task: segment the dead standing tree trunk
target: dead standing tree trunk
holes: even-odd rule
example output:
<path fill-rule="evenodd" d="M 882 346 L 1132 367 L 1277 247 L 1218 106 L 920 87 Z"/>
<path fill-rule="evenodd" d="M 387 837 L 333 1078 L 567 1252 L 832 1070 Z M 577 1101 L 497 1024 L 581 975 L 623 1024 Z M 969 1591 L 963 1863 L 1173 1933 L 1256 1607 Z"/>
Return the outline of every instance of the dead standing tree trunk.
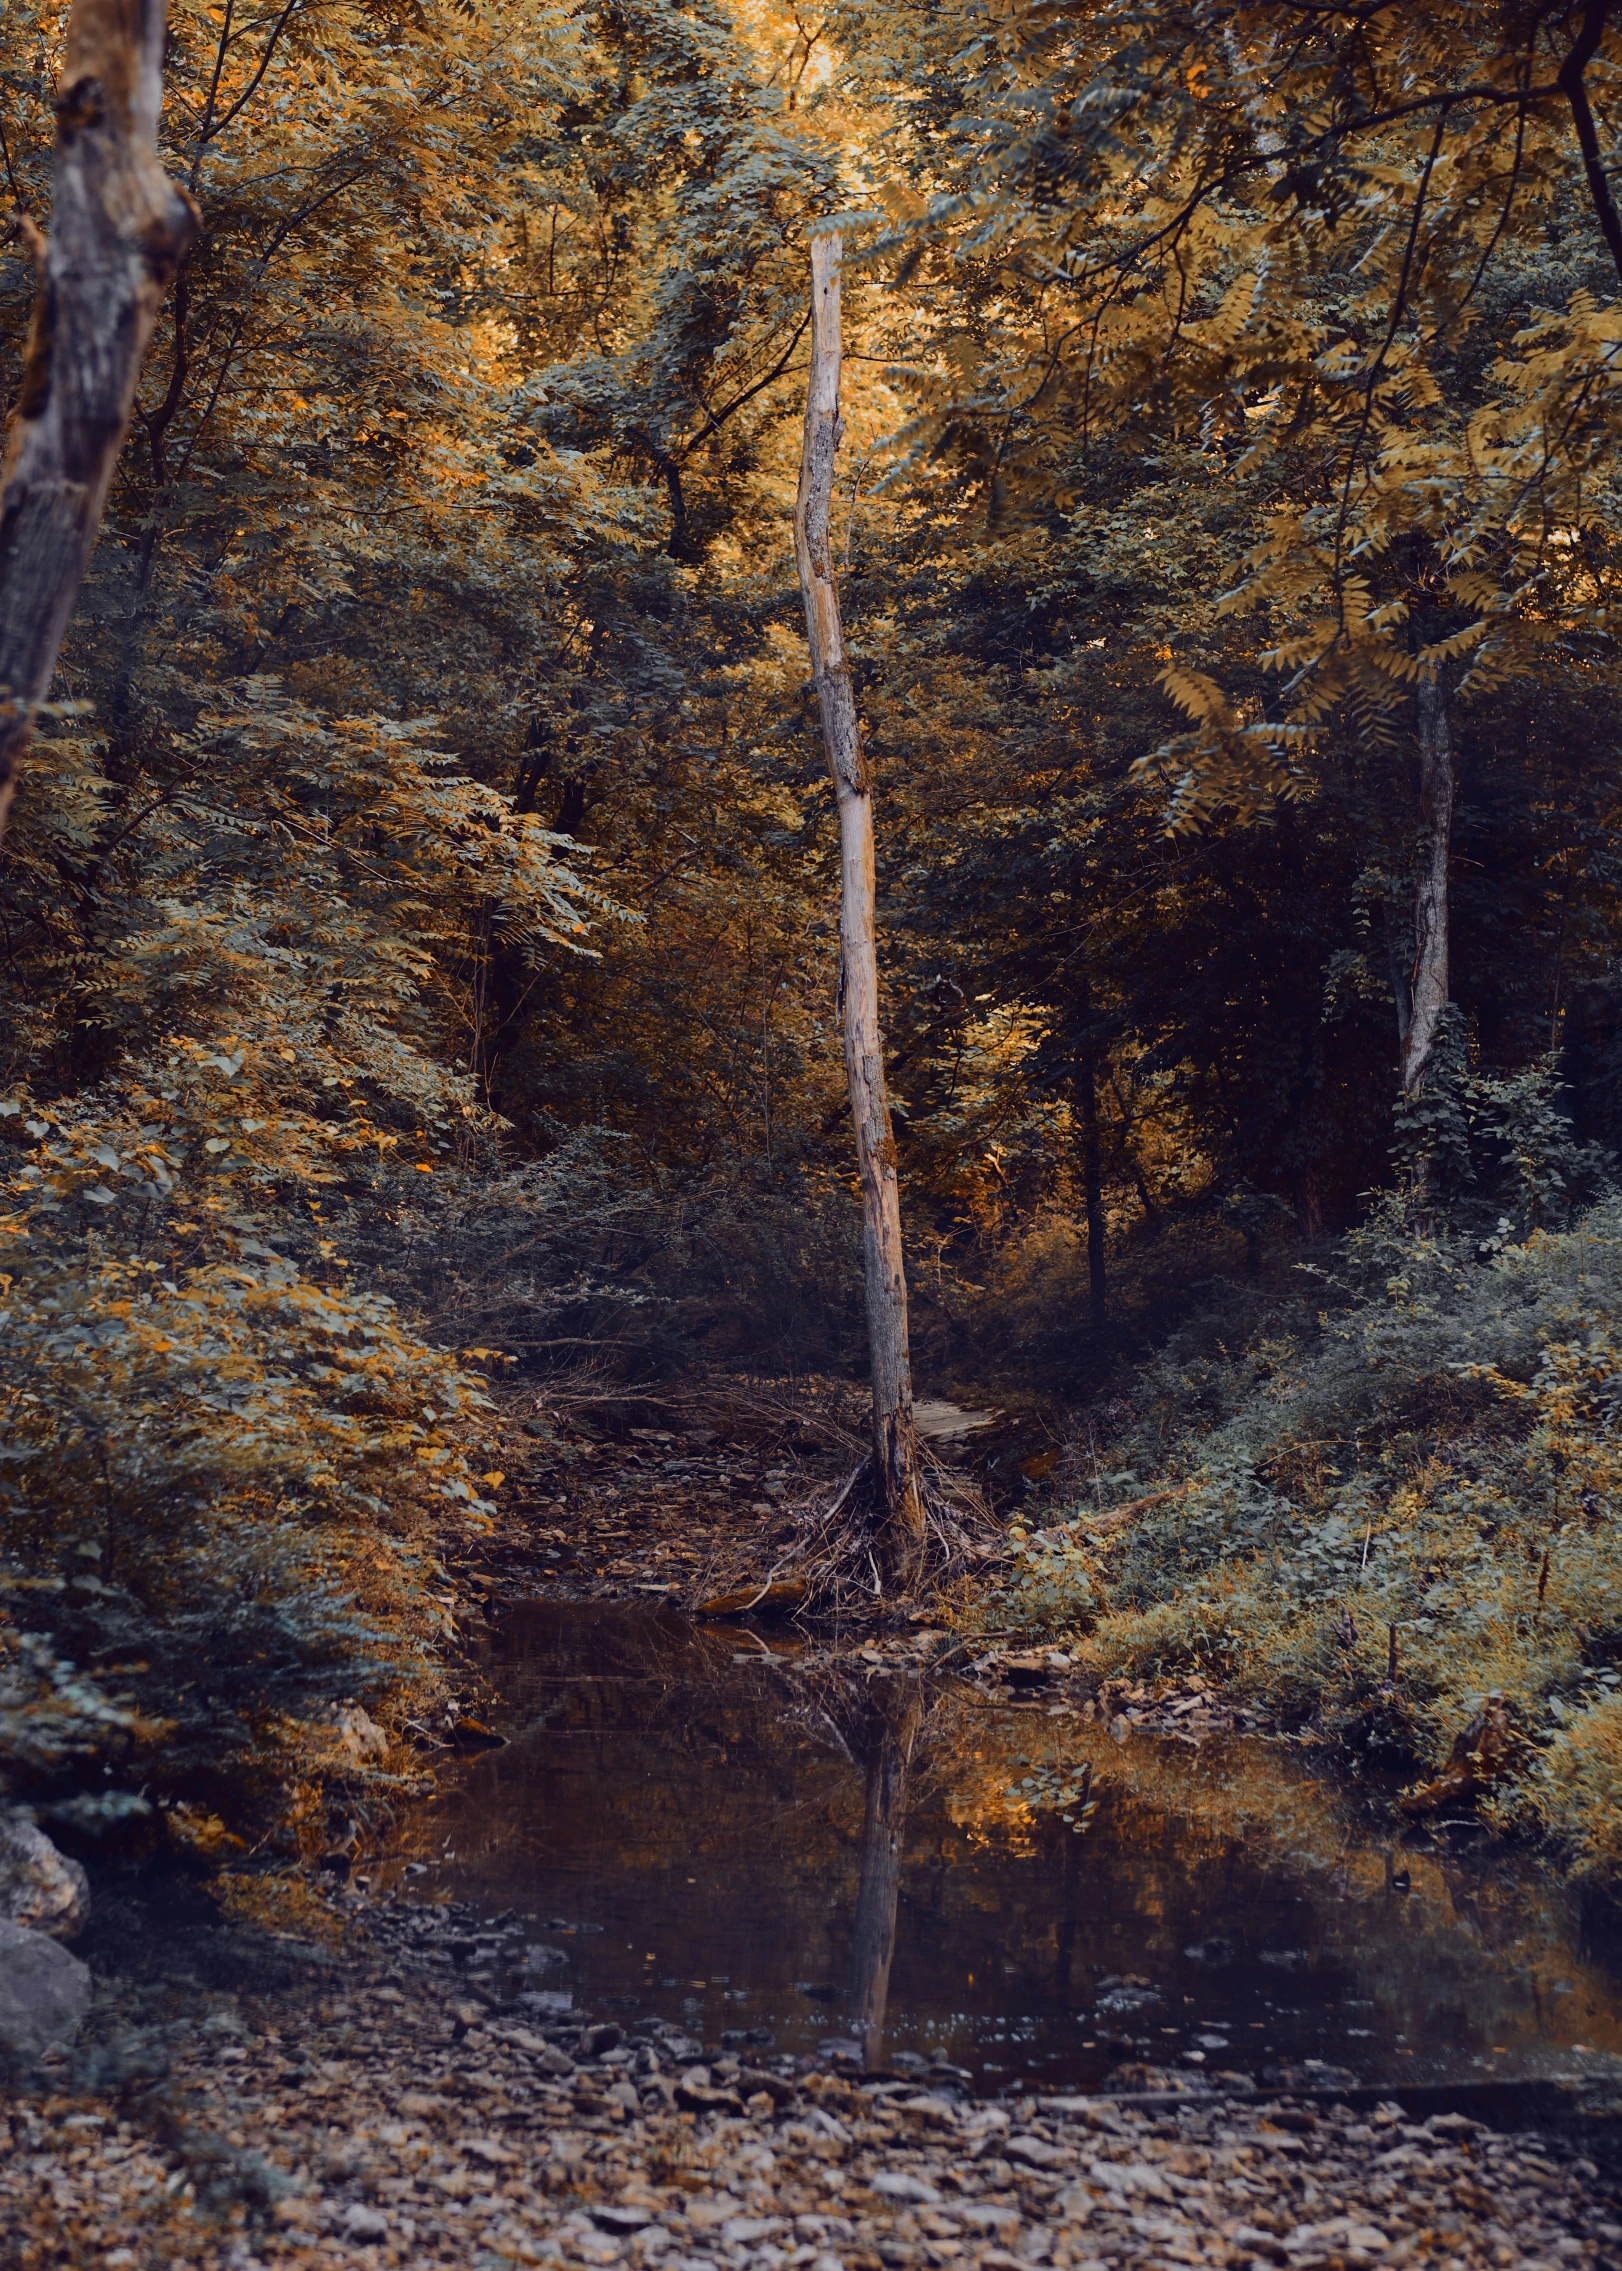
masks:
<path fill-rule="evenodd" d="M 1456 783 L 1446 691 L 1437 673 L 1420 679 L 1417 691 L 1417 740 L 1420 763 L 1420 816 L 1423 832 L 1415 888 L 1414 957 L 1406 988 L 1406 1016 L 1401 1027 L 1401 1074 L 1404 1093 L 1411 1096 L 1420 1089 L 1449 999 L 1449 877 Z"/>
<path fill-rule="evenodd" d="M 872 1383 L 873 1476 L 887 1580 L 903 1592 L 915 1581 L 923 1559 L 924 1521 L 914 1426 L 897 1162 L 884 1070 L 877 962 L 874 837 L 870 775 L 861 741 L 851 672 L 845 652 L 829 528 L 841 428 L 839 401 L 841 366 L 840 238 L 825 231 L 811 238 L 812 342 L 803 449 L 794 519 L 795 548 L 824 743 L 837 801 L 841 851 L 840 982 L 846 1067 L 857 1147 L 864 1225 L 866 1304 Z"/>
<path fill-rule="evenodd" d="M 165 292 L 196 233 L 196 207 L 161 171 L 156 145 L 166 18 L 165 0 L 73 0 L 59 88 L 51 230 L 48 244 L 25 219 L 41 273 L 0 504 L 0 828 L 37 710 L 48 694 L 58 651 L 91 552 L 130 415 L 139 374 Z"/>

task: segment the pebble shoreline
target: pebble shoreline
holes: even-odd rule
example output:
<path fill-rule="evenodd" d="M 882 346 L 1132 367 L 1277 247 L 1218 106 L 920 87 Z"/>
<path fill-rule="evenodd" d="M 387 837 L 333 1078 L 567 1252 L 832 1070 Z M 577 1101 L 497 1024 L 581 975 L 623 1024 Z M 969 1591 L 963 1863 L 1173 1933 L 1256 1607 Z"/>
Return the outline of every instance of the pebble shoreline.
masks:
<path fill-rule="evenodd" d="M 323 1990 L 278 1997 L 203 1993 L 162 2086 L 142 2101 L 59 2090 L 0 2099 L 0 2260 L 21 2270 L 162 2271 L 175 2263 L 241 2271 L 300 2265 L 468 2271 L 537 2263 L 571 2271 L 911 2271 L 915 2267 L 1124 2271 L 1190 2264 L 1344 2271 L 1422 2264 L 1446 2271 L 1561 2271 L 1622 2265 L 1622 2215 L 1611 2183 L 1561 2139 L 1499 2135 L 1457 2114 L 1411 2122 L 1394 2102 L 1366 2114 L 1347 2107 L 1196 2095 L 1169 2109 L 1092 2096 L 972 2100 L 948 2082 L 698 2059 L 672 2032 L 544 2021 L 515 1999 L 421 1972 L 401 1949 L 382 1981 L 364 1963 L 337 1966 Z"/>

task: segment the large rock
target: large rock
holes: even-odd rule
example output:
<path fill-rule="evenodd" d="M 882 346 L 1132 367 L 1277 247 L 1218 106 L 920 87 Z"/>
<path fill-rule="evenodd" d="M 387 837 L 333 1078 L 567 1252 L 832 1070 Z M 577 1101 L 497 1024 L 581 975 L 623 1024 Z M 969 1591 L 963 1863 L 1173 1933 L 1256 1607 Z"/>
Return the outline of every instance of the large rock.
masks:
<path fill-rule="evenodd" d="M 0 2054 L 29 2062 L 73 2036 L 91 2002 L 92 1980 L 88 1967 L 46 1934 L 0 1919 Z"/>
<path fill-rule="evenodd" d="M 0 1817 L 0 1918 L 58 1938 L 74 1938 L 89 1921 L 90 1889 L 86 1872 L 78 1862 L 63 1855 L 32 1821 L 23 1816 Z"/>

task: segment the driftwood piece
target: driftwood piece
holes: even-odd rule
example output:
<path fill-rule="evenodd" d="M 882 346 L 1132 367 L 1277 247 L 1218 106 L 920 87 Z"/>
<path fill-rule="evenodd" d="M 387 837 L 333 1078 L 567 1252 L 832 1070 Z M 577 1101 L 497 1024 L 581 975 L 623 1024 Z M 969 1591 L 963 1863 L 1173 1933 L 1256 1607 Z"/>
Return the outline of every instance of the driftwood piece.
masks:
<path fill-rule="evenodd" d="M 736 1589 L 698 1603 L 696 1614 L 708 1618 L 727 1618 L 752 1614 L 783 1614 L 800 1606 L 806 1599 L 807 1587 L 804 1581 L 792 1580 Z"/>
<path fill-rule="evenodd" d="M 23 221 L 40 270 L 37 295 L 0 498 L 0 829 L 11 804 L 18 764 L 49 688 L 58 652 L 97 532 L 130 417 L 139 375 L 165 292 L 197 233 L 197 207 L 163 174 L 156 147 L 166 16 L 165 0 L 75 0 L 68 22 L 56 108 L 57 132 L 50 237 Z"/>

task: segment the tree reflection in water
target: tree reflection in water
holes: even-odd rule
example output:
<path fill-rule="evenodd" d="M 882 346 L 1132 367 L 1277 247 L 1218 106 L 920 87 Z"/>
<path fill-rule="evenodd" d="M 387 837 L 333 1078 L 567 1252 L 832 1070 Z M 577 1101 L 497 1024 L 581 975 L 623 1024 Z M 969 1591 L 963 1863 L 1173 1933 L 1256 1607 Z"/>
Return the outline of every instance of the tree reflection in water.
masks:
<path fill-rule="evenodd" d="M 918 1678 L 878 1678 L 869 1682 L 854 1751 L 866 1773 L 861 1866 L 854 1921 L 851 1987 L 852 2027 L 870 2071 L 881 2065 L 884 2025 L 895 1939 L 908 1788 L 923 1714 L 923 1689 Z"/>

